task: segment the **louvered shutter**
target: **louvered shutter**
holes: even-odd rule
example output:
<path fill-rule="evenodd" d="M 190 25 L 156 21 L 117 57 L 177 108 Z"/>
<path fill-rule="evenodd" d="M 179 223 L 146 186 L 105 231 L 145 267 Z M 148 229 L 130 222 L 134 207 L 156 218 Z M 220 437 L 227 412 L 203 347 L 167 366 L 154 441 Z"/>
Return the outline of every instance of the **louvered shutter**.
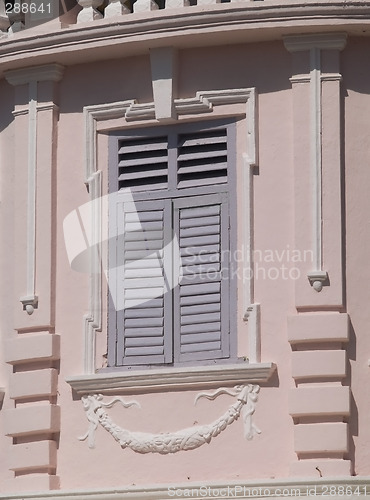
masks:
<path fill-rule="evenodd" d="M 229 219 L 227 195 L 223 193 L 211 195 L 183 198 L 174 201 L 174 221 L 179 242 L 181 259 L 182 277 L 179 285 L 174 292 L 174 336 L 175 358 L 178 361 L 203 360 L 228 357 L 229 353 L 229 283 L 228 279 L 230 254 L 229 249 Z"/>
<path fill-rule="evenodd" d="M 170 200 L 158 200 L 133 203 L 119 203 L 119 213 L 117 219 L 121 222 L 122 226 L 119 231 L 121 235 L 118 241 L 117 248 L 122 265 L 118 269 L 118 277 L 117 285 L 123 295 L 122 309 L 117 312 L 117 364 L 124 365 L 166 363 L 172 362 L 172 297 L 168 285 L 172 268 L 165 263 L 171 263 L 171 211 Z"/>
<path fill-rule="evenodd" d="M 129 137 L 119 140 L 118 147 L 118 189 L 129 188 L 134 192 L 153 190 L 166 189 L 168 185 L 168 140 L 166 135 L 157 137 Z"/>
<path fill-rule="evenodd" d="M 182 189 L 191 187 L 221 184 L 227 182 L 227 163 L 228 159 L 227 150 L 227 130 L 223 127 L 204 131 L 179 134 L 178 139 L 177 176 L 178 174 L 178 188 Z"/>

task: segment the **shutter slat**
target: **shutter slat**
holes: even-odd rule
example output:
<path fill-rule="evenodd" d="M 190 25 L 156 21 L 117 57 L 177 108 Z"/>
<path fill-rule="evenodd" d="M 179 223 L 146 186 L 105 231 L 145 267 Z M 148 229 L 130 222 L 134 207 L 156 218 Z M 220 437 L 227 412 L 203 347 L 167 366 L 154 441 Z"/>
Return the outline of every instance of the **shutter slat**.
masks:
<path fill-rule="evenodd" d="M 146 307 L 144 308 L 127 308 L 126 306 L 125 314 L 126 320 L 129 318 L 163 318 L 163 307 L 156 308 L 152 307 L 153 308 L 146 308 L 149 307 L 145 304 L 142 305 Z"/>
<path fill-rule="evenodd" d="M 183 238 L 196 236 L 217 235 L 219 234 L 219 230 L 220 228 L 219 224 L 214 225 L 210 225 L 206 224 L 204 226 L 192 227 L 181 229 L 180 230 L 180 237 Z"/>
<path fill-rule="evenodd" d="M 178 187 L 183 189 L 186 188 L 205 186 L 211 184 L 213 185 L 218 184 L 226 183 L 227 181 L 227 177 L 225 176 L 221 176 L 216 178 L 215 178 L 210 182 L 209 180 L 205 179 L 197 179 L 183 180 L 178 183 Z"/>
<path fill-rule="evenodd" d="M 164 352 L 163 346 L 154 347 L 150 347 L 140 346 L 141 347 L 127 348 L 125 349 L 125 353 L 126 357 L 130 357 L 130 363 L 133 363 L 136 356 L 140 365 L 142 362 L 149 361 L 154 362 L 152 356 L 159 355 L 163 356 Z"/>
<path fill-rule="evenodd" d="M 220 288 L 220 283 L 216 282 L 217 283 L 209 283 L 192 285 L 182 286 L 180 288 L 180 295 L 182 296 L 186 296 L 196 294 L 208 294 L 220 292 L 221 286 Z"/>
<path fill-rule="evenodd" d="M 204 352 L 207 354 L 206 359 L 210 358 L 211 359 L 215 357 L 217 357 L 218 352 L 221 350 L 221 342 L 219 341 L 217 342 L 200 342 L 196 344 L 191 344 L 187 345 L 185 344 L 181 346 L 181 353 L 188 353 L 190 354 L 194 352 L 194 346 L 196 346 L 197 352 Z"/>
<path fill-rule="evenodd" d="M 161 269 L 162 267 L 160 260 L 163 254 L 163 251 L 159 256 L 156 252 L 148 255 L 148 252 L 138 253 L 135 252 L 133 255 L 136 256 L 138 260 L 131 260 L 125 259 L 125 272 L 131 270 L 138 269 L 136 270 L 143 269 L 151 269 L 149 268 L 157 269 Z M 141 255 L 147 258 L 140 258 L 140 254 Z M 131 254 L 131 252 L 126 252 L 126 254 Z M 155 259 L 156 263 L 153 262 Z"/>
<path fill-rule="evenodd" d="M 183 264 L 183 274 L 185 275 L 189 275 L 206 274 L 214 276 L 215 273 L 219 273 L 220 269 L 220 264 L 218 263 L 212 263 L 207 265 L 189 266 L 184 266 L 184 262 Z"/>
<path fill-rule="evenodd" d="M 157 288 L 148 288 L 126 289 L 125 292 L 125 299 L 140 299 L 144 301 L 151 299 L 153 299 L 159 296 L 160 296 L 163 291 L 163 287 L 159 287 Z"/>
<path fill-rule="evenodd" d="M 204 314 L 194 314 L 186 316 L 182 316 L 181 319 L 181 325 L 197 325 L 203 323 L 215 322 L 219 322 L 220 320 L 220 312 L 209 313 L 209 309 L 208 308 L 205 304 L 203 312 L 208 312 Z"/>
<path fill-rule="evenodd" d="M 139 144 L 134 144 L 128 141 L 121 141 L 121 146 L 119 150 L 119 154 L 135 153 L 143 151 L 149 151 L 162 150 L 162 149 L 166 150 L 168 147 L 168 143 L 166 138 L 159 138 L 157 142 L 153 141 L 148 143 L 142 142 Z"/>
<path fill-rule="evenodd" d="M 150 241 L 128 241 L 125 246 L 127 250 L 160 250 L 162 247 L 162 241 L 160 240 L 154 240 Z"/>
<path fill-rule="evenodd" d="M 131 267 L 131 261 L 136 262 L 140 259 L 152 260 L 157 260 L 163 257 L 163 253 L 162 249 L 160 250 L 152 250 L 148 251 L 148 249 L 140 250 L 135 249 L 133 250 L 126 250 L 125 253 L 125 262 L 127 262 Z"/>
<path fill-rule="evenodd" d="M 220 249 L 220 245 L 218 244 L 216 245 L 205 245 L 201 247 L 197 246 L 198 247 L 188 247 L 182 248 L 180 249 L 180 253 L 181 257 L 200 256 L 210 254 L 214 254 L 219 253 Z"/>
<path fill-rule="evenodd" d="M 134 299 L 133 300 L 125 298 L 125 311 L 133 311 L 138 310 L 143 307 L 147 309 L 153 310 L 155 308 L 162 308 L 163 311 L 163 298 L 157 298 L 150 300 L 146 301 L 144 304 Z M 130 312 L 130 314 L 131 315 L 127 317 L 132 317 Z M 131 313 L 134 314 L 134 312 Z"/>
<path fill-rule="evenodd" d="M 151 183 L 147 183 L 147 182 L 141 184 L 137 183 L 137 185 L 132 181 L 124 183 L 124 184 L 121 188 L 125 189 L 125 188 L 129 187 L 132 192 L 149 191 L 166 189 L 167 187 L 167 179 L 163 177 L 159 177 L 161 178 L 152 178 L 155 180 Z"/>
<path fill-rule="evenodd" d="M 180 221 L 180 229 L 193 228 L 193 227 L 202 226 L 206 226 L 218 224 L 220 223 L 220 218 L 217 214 L 216 216 L 206 217 L 185 218 Z"/>
<path fill-rule="evenodd" d="M 160 221 L 148 222 L 139 221 L 135 222 L 127 222 L 125 226 L 125 231 L 131 231 L 129 232 L 138 231 L 155 231 L 162 230 L 163 228 L 163 222 L 161 219 Z"/>
<path fill-rule="evenodd" d="M 129 269 L 125 266 L 124 275 L 125 278 L 142 278 L 149 277 L 147 278 L 159 277 L 163 276 L 163 271 L 160 269 L 143 268 Z"/>
<path fill-rule="evenodd" d="M 217 205 L 212 205 L 210 206 L 189 208 L 187 209 L 182 209 L 181 214 L 181 221 L 188 218 L 198 217 L 203 218 L 209 216 L 219 215 L 220 213 L 220 207 Z"/>
<path fill-rule="evenodd" d="M 126 328 L 125 331 L 125 337 L 152 337 L 163 336 L 163 328 L 161 327 L 155 327 L 151 328 Z"/>
<path fill-rule="evenodd" d="M 127 159 L 119 161 L 118 166 L 123 169 L 127 167 L 133 167 L 138 166 L 142 169 L 153 165 L 162 164 L 165 166 L 167 162 L 167 154 L 165 154 L 160 156 L 146 157 L 140 155 L 138 158 Z"/>
<path fill-rule="evenodd" d="M 125 323 L 125 327 L 128 328 L 135 327 L 139 327 L 143 328 L 145 327 L 149 328 L 154 327 L 162 327 L 163 325 L 163 318 L 127 318 L 127 316 L 126 315 Z"/>
<path fill-rule="evenodd" d="M 162 277 L 148 277 L 145 279 L 137 278 L 129 278 L 125 280 L 126 284 L 125 283 L 126 291 L 128 291 L 141 288 L 142 289 L 154 289 L 158 287 L 163 287 L 164 285 L 164 277 L 160 276 Z"/>
<path fill-rule="evenodd" d="M 204 312 L 204 303 L 200 304 L 202 305 L 186 306 L 182 306 L 181 309 L 181 316 L 183 317 L 187 315 L 199 314 Z M 207 310 L 210 312 L 217 312 L 221 310 L 221 308 L 220 304 L 219 297 L 217 294 L 214 299 L 215 303 L 211 303 L 207 305 Z"/>
<path fill-rule="evenodd" d="M 182 340 L 182 344 L 184 345 L 189 344 L 193 344 L 207 342 L 216 342 L 220 343 L 220 337 L 218 332 L 208 332 L 210 333 L 193 334 L 183 335 Z"/>
<path fill-rule="evenodd" d="M 227 168 L 227 163 L 225 162 L 220 162 L 216 163 L 210 163 L 206 165 L 197 165 L 199 164 L 191 165 L 180 165 L 178 169 L 178 173 L 181 174 L 187 174 L 198 173 L 200 170 L 204 172 L 209 172 L 207 171 L 213 172 L 217 170 L 226 170 Z"/>
<path fill-rule="evenodd" d="M 204 159 L 202 158 L 209 159 L 207 158 L 221 157 L 223 158 L 226 153 L 225 149 L 212 151 L 205 148 L 199 148 L 198 151 L 194 152 L 186 152 L 186 149 L 181 151 L 178 156 L 178 161 L 183 162 L 187 160 Z"/>
<path fill-rule="evenodd" d="M 127 212 L 125 215 L 125 221 L 128 222 L 138 222 L 139 219 L 141 221 L 139 222 L 144 222 L 159 221 L 159 220 L 163 221 L 163 211 L 153 210 L 154 211 L 144 212 L 140 212 L 140 215 L 136 212 Z"/>
<path fill-rule="evenodd" d="M 213 293 L 215 294 L 193 295 L 185 296 L 181 296 L 180 301 L 181 306 L 196 305 L 203 304 L 216 303 L 220 304 L 220 294 L 218 293 Z"/>
<path fill-rule="evenodd" d="M 163 231 L 162 230 L 158 231 L 128 231 L 125 233 L 125 237 L 126 241 L 132 241 L 153 240 L 159 241 L 159 239 L 162 244 L 163 236 Z"/>
<path fill-rule="evenodd" d="M 208 322 L 210 323 L 200 324 L 202 323 L 181 326 L 181 334 L 195 333 L 210 332 L 220 332 L 220 326 L 221 326 L 220 322 Z"/>
<path fill-rule="evenodd" d="M 143 347 L 152 347 L 163 346 L 164 340 L 162 336 L 161 338 L 155 337 L 138 337 L 136 338 L 127 338 L 126 341 L 126 350 L 130 349 L 128 348 L 138 347 L 142 348 Z M 163 353 L 163 348 L 162 351 Z"/>
<path fill-rule="evenodd" d="M 165 177 L 167 174 L 167 169 L 161 169 L 157 168 L 154 170 L 147 170 L 141 171 L 125 172 L 119 175 L 118 180 L 121 181 L 132 180 L 151 177 L 157 177 L 161 176 Z"/>
<path fill-rule="evenodd" d="M 192 237 L 187 238 L 187 237 L 180 238 L 180 248 L 187 247 L 198 246 L 202 247 L 204 245 L 214 244 L 219 243 L 220 239 L 220 235 L 218 234 L 214 234 L 210 235 L 207 235 L 198 237 L 190 238 Z"/>
<path fill-rule="evenodd" d="M 216 264 L 220 261 L 220 257 L 219 253 L 199 253 L 201 254 L 197 255 L 182 256 L 181 260 L 183 268 L 194 265 L 201 265 Z"/>
<path fill-rule="evenodd" d="M 223 135 L 217 136 L 217 132 L 215 130 L 215 135 L 213 135 L 209 137 L 202 137 L 190 139 L 185 137 L 186 138 L 180 138 L 179 142 L 179 146 L 182 147 L 195 146 L 213 144 L 226 143 L 226 137 Z"/>

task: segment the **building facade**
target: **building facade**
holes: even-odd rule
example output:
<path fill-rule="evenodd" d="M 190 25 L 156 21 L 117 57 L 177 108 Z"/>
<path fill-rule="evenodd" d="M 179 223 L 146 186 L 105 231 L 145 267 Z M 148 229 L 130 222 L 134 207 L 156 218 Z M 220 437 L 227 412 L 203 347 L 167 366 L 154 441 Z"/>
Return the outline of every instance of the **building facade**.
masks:
<path fill-rule="evenodd" d="M 174 0 L 129 2 L 88 0 L 44 4 L 40 2 L 2 5 L 0 49 L 1 260 L 0 441 L 0 499 L 164 499 L 170 497 L 230 498 L 311 496 L 356 497 L 370 494 L 369 418 L 370 402 L 367 391 L 370 351 L 370 266 L 369 140 L 370 90 L 369 50 L 370 2 L 277 0 L 226 2 Z"/>

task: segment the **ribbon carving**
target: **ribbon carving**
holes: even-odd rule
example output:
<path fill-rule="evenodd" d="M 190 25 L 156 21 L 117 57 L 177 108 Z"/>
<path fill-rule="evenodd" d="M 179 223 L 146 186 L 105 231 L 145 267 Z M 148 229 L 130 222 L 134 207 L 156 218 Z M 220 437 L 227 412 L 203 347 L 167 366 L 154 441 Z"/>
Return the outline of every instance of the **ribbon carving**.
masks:
<path fill-rule="evenodd" d="M 104 404 L 102 395 L 89 395 L 81 397 L 89 424 L 89 428 L 85 435 L 78 439 L 83 440 L 88 439 L 89 448 L 95 448 L 95 432 L 99 424 L 118 442 L 123 449 L 128 448 L 140 454 L 152 453 L 167 454 L 195 449 L 211 441 L 241 416 L 244 423 L 245 437 L 249 440 L 261 432 L 253 422 L 252 418 L 258 398 L 259 386 L 250 384 L 246 386 L 236 386 L 232 389 L 226 388 L 221 388 L 211 393 L 202 393 L 197 395 L 195 399 L 195 405 L 199 399 L 204 397 L 208 399 L 213 400 L 222 394 L 233 396 L 237 399 L 223 415 L 210 424 L 186 428 L 175 432 L 154 434 L 141 432 L 131 432 L 115 424 L 104 409 L 109 408 L 119 402 L 126 408 L 134 405 L 141 407 L 136 401 L 124 402 L 120 397 Z"/>

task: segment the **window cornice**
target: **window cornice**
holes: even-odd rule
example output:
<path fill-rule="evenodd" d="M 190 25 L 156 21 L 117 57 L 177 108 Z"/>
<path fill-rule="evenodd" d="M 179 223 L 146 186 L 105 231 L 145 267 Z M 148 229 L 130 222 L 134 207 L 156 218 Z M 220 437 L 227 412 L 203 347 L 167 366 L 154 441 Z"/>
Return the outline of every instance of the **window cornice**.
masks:
<path fill-rule="evenodd" d="M 91 375 L 79 375 L 66 378 L 67 382 L 79 396 L 92 393 L 109 394 L 156 391 L 169 390 L 188 390 L 218 387 L 226 385 L 230 386 L 251 383 L 262 383 L 267 382 L 275 371 L 276 367 L 273 363 L 265 363 L 251 364 L 247 362 L 234 364 L 173 368 L 159 368 L 153 369 L 98 373 Z"/>

